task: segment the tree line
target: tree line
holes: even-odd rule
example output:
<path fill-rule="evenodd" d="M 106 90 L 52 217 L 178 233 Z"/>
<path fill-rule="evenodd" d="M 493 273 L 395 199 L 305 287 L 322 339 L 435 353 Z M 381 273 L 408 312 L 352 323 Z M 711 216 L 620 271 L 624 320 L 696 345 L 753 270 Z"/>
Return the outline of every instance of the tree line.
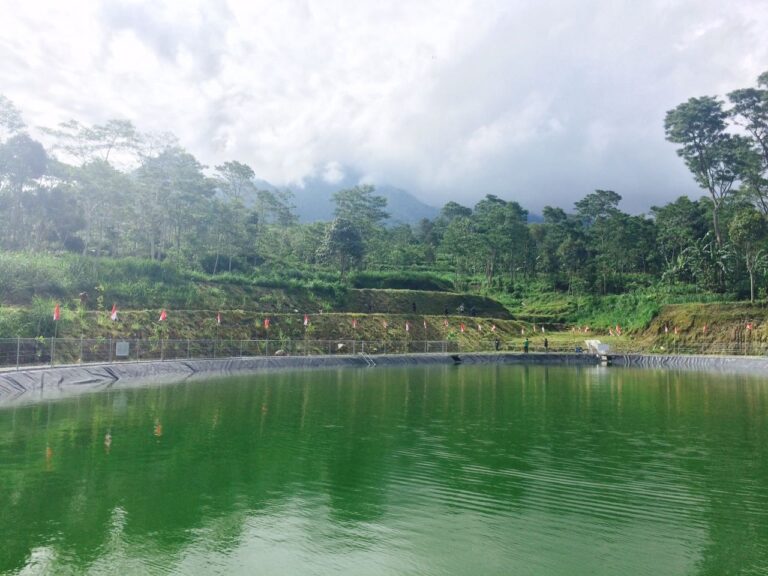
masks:
<path fill-rule="evenodd" d="M 351 270 L 404 271 L 433 271 L 451 275 L 458 289 L 482 288 L 493 291 L 511 291 L 536 281 L 547 288 L 577 294 L 621 293 L 659 282 L 688 284 L 704 291 L 727 292 L 754 299 L 764 283 L 768 261 L 768 71 L 759 77 L 756 87 L 735 90 L 722 99 L 710 96 L 692 98 L 666 113 L 664 130 L 706 195 L 696 200 L 684 196 L 663 206 L 652 206 L 647 214 L 631 215 L 620 210 L 621 194 L 611 190 L 594 190 L 568 208 L 547 206 L 535 222 L 519 203 L 488 195 L 471 207 L 448 201 L 436 218 L 413 225 L 389 223 L 386 202 L 370 185 L 336 191 L 333 222 L 299 223 L 290 191 L 258 188 L 254 172 L 247 164 L 233 160 L 207 169 L 170 134 L 142 134 L 127 120 L 112 120 L 100 125 L 87 125 L 74 120 L 43 130 L 48 147 L 31 137 L 16 106 L 0 95 L 0 250 L 66 252 L 117 258 L 129 256 L 170 261 L 210 274 L 231 273 L 249 274 L 263 265 L 333 270 L 343 279 Z"/>

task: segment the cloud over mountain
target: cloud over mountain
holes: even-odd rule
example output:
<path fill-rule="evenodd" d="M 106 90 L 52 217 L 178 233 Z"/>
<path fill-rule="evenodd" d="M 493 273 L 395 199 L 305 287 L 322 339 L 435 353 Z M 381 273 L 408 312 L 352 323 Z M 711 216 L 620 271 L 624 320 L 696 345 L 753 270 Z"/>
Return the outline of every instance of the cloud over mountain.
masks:
<path fill-rule="evenodd" d="M 488 192 L 516 200 L 534 211 L 549 203 L 567 206 L 595 188 L 611 188 L 624 195 L 626 209 L 641 210 L 684 193 L 699 194 L 691 178 L 664 137 L 662 123 L 665 111 L 692 96 L 721 93 L 754 83 L 757 75 L 768 68 L 768 6 L 761 0 L 737 0 L 725 6 L 713 0 L 598 0 L 513 3 L 503 0 L 423 0 L 405 3 L 382 3 L 371 0 L 216 1 L 81 0 L 65 3 L 0 0 L 5 22 L 0 29 L 0 89 L 20 106 L 31 123 L 48 125 L 74 117 L 90 123 L 125 116 L 143 130 L 173 131 L 187 148 L 209 165 L 231 158 L 249 163 L 260 177 L 280 185 L 293 185 L 309 178 L 342 178 L 338 167 L 347 165 L 370 181 L 394 183 L 436 206 L 451 198 L 470 204 Z"/>

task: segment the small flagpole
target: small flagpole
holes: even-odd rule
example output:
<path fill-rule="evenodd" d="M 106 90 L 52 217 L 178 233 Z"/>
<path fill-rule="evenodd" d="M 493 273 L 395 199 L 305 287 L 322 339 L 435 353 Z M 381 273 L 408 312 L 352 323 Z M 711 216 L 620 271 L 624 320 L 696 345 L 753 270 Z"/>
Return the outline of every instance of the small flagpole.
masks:
<path fill-rule="evenodd" d="M 54 337 L 53 337 L 51 353 L 51 366 L 53 367 L 55 359 L 55 344 L 57 336 L 58 324 L 58 320 L 56 320 L 55 323 Z"/>

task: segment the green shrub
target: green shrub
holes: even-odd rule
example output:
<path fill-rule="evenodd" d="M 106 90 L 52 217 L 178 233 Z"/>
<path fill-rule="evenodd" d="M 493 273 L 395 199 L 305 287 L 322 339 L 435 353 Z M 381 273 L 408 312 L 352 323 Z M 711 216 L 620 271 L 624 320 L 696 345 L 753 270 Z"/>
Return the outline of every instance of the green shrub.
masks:
<path fill-rule="evenodd" d="M 397 289 L 431 291 L 452 291 L 453 287 L 452 281 L 433 273 L 427 272 L 401 271 L 360 271 L 349 275 L 349 284 L 355 288 L 382 289 Z"/>

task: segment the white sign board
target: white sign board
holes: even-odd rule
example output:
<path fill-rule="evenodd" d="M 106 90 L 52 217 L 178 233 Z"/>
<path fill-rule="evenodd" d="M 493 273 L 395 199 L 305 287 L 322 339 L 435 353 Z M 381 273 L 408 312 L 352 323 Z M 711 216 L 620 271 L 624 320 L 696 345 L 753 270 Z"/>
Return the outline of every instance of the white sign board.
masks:
<path fill-rule="evenodd" d="M 116 348 L 115 352 L 116 356 L 121 357 L 129 357 L 129 342 L 116 342 Z"/>

